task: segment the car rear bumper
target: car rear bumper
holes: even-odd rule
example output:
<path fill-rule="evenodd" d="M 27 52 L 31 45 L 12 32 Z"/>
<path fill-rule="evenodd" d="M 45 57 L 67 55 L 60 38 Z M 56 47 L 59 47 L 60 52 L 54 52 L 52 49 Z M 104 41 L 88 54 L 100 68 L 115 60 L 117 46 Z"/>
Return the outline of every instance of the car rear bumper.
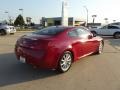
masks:
<path fill-rule="evenodd" d="M 55 67 L 55 65 L 53 65 L 47 56 L 47 55 L 44 51 L 40 50 L 33 50 L 21 47 L 16 47 L 15 50 L 16 55 L 18 60 L 20 60 L 20 57 L 24 58 L 25 60 L 24 64 L 25 63 L 30 64 L 39 68 L 54 69 Z"/>
<path fill-rule="evenodd" d="M 6 32 L 8 34 L 12 34 L 16 33 L 16 29 L 12 29 L 11 31 L 11 29 L 7 29 Z"/>

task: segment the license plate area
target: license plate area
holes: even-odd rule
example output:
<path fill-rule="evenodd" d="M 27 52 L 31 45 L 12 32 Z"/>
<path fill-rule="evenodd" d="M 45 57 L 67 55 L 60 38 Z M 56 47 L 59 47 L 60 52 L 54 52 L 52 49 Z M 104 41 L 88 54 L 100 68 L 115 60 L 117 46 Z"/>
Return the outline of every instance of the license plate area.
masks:
<path fill-rule="evenodd" d="M 25 63 L 26 61 L 26 59 L 24 57 L 20 56 L 20 62 Z"/>

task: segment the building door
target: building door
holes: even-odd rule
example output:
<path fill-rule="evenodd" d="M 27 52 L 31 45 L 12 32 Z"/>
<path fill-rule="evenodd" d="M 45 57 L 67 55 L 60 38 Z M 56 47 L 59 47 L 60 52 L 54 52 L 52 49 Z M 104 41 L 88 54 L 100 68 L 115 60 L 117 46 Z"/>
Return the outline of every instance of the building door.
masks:
<path fill-rule="evenodd" d="M 57 26 L 61 25 L 61 21 L 59 20 L 55 20 L 54 23 L 55 26 Z"/>

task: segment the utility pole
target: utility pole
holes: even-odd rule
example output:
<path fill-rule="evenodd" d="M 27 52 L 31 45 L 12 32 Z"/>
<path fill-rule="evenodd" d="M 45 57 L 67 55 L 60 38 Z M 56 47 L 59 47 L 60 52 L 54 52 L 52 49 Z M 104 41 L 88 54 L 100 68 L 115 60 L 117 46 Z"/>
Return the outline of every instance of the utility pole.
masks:
<path fill-rule="evenodd" d="M 6 24 L 8 20 L 9 22 L 9 12 L 7 11 L 5 11 L 5 14 L 7 14 Z"/>
<path fill-rule="evenodd" d="M 117 20 L 113 20 L 113 23 L 117 22 L 115 21 Z"/>
<path fill-rule="evenodd" d="M 108 24 L 108 18 L 104 18 L 106 24 Z"/>
<path fill-rule="evenodd" d="M 21 11 L 22 17 L 23 15 L 24 9 L 23 10 L 22 8 L 18 10 Z"/>

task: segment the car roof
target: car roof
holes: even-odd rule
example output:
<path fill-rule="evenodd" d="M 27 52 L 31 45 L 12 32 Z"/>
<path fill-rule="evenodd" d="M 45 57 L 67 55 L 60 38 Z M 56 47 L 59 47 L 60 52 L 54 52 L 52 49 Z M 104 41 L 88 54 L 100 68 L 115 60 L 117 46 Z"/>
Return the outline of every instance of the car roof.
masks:
<path fill-rule="evenodd" d="M 107 25 L 110 26 L 115 26 L 120 28 L 120 25 Z"/>
<path fill-rule="evenodd" d="M 120 25 L 115 25 L 107 24 L 109 25 L 104 25 L 101 27 L 108 26 L 113 26 L 120 27 Z"/>

